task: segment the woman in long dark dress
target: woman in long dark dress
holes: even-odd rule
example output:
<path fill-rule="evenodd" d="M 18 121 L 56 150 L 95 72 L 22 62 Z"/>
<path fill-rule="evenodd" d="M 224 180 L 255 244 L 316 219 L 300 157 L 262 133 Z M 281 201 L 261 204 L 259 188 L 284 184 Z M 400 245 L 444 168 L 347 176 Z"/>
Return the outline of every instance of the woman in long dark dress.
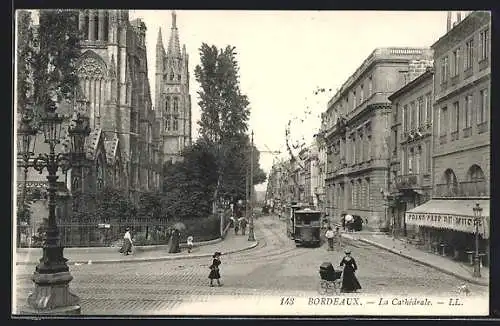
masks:
<path fill-rule="evenodd" d="M 210 273 L 208 277 L 210 280 L 210 286 L 213 286 L 213 280 L 216 279 L 218 286 L 221 286 L 220 279 L 219 265 L 221 264 L 221 260 L 220 259 L 221 253 L 219 252 L 215 252 L 213 256 L 213 261 L 209 268 L 210 268 Z"/>
<path fill-rule="evenodd" d="M 168 252 L 171 253 L 176 253 L 180 252 L 180 248 L 179 243 L 180 239 L 180 233 L 178 230 L 174 229 L 172 229 L 169 241 L 169 247 Z"/>
<path fill-rule="evenodd" d="M 357 265 L 355 261 L 351 256 L 350 250 L 345 250 L 345 257 L 341 260 L 340 266 L 344 266 L 342 282 L 341 292 L 354 292 L 361 288 L 361 286 L 355 275 L 355 271 L 357 270 Z"/>

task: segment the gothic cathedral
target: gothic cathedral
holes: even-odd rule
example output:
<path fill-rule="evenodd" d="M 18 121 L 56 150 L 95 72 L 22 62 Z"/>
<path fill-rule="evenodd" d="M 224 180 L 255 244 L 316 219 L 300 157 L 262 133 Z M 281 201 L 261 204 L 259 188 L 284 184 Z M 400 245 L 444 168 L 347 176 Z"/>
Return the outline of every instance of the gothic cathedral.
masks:
<path fill-rule="evenodd" d="M 184 148 L 191 145 L 191 99 L 189 93 L 189 77 L 188 56 L 185 45 L 180 50 L 179 34 L 176 22 L 176 13 L 172 11 L 172 21 L 170 37 L 166 53 L 163 45 L 161 27 L 159 31 L 156 47 L 156 63 L 155 106 L 156 116 L 159 121 L 160 127 L 160 151 L 163 156 L 161 159 L 162 163 L 169 162 L 174 163 L 182 158 L 181 153 Z"/>
<path fill-rule="evenodd" d="M 148 69 L 145 38 L 147 28 L 141 19 L 129 20 L 128 10 L 98 10 L 88 9 L 79 11 L 79 28 L 83 35 L 81 46 L 82 53 L 77 68 L 82 94 L 89 104 L 90 122 L 92 131 L 88 141 L 89 159 L 96 161 L 96 167 L 92 173 L 97 180 L 97 190 L 107 185 L 128 190 L 131 196 L 137 198 L 140 193 L 147 191 L 157 191 L 160 187 L 161 169 L 157 167 L 162 155 L 154 136 L 156 132 L 155 115 L 152 105 L 148 75 Z"/>

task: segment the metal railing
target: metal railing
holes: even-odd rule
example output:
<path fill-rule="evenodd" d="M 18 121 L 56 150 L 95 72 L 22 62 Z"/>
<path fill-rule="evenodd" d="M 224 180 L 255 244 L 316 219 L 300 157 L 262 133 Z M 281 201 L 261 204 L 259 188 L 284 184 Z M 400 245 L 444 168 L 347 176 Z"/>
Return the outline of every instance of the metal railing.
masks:
<path fill-rule="evenodd" d="M 454 184 L 436 184 L 434 192 L 436 197 L 489 197 L 490 194 L 486 180 L 475 180 L 471 181 L 467 181 Z"/>

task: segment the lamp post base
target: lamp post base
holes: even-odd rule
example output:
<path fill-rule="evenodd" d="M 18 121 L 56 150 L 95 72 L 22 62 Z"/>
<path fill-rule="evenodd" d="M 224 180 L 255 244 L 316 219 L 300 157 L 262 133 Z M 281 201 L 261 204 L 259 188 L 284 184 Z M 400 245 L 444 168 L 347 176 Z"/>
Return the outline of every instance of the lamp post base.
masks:
<path fill-rule="evenodd" d="M 27 301 L 27 306 L 22 309 L 21 313 L 25 314 L 48 315 L 79 315 L 81 312 L 80 304 L 80 299 L 69 291 L 69 283 L 73 278 L 69 272 L 64 272 L 49 274 L 42 274 L 35 272 L 32 279 L 35 284 L 35 289 L 28 297 Z"/>

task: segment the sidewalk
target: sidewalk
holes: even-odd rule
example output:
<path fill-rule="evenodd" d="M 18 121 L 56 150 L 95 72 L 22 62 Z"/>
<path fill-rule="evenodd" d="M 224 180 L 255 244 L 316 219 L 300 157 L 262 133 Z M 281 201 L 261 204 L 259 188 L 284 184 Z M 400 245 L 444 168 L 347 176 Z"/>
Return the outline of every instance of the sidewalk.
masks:
<path fill-rule="evenodd" d="M 235 235 L 234 230 L 229 229 L 224 240 L 219 239 L 195 245 L 191 253 L 188 253 L 186 248 L 181 245 L 181 253 L 168 253 L 168 246 L 135 247 L 131 255 L 126 256 L 118 252 L 119 248 L 115 247 L 75 248 L 64 248 L 64 255 L 68 260 L 68 265 L 79 264 L 95 264 L 118 263 L 142 262 L 210 257 L 214 252 L 219 251 L 224 255 L 254 248 L 258 245 L 258 241 L 252 242 L 247 241 L 249 236 Z M 37 264 L 42 256 L 42 248 L 25 248 L 16 250 L 16 265 Z"/>
<path fill-rule="evenodd" d="M 372 234 L 365 232 L 359 234 L 355 233 L 342 233 L 342 237 L 353 240 L 357 240 L 389 251 L 406 258 L 434 268 L 468 282 L 484 286 L 489 286 L 489 267 L 481 267 L 481 278 L 477 278 L 473 277 L 473 269 L 470 265 L 460 262 L 453 261 L 449 258 L 421 250 L 399 239 L 394 239 L 390 236 L 386 234 L 374 233 Z"/>

